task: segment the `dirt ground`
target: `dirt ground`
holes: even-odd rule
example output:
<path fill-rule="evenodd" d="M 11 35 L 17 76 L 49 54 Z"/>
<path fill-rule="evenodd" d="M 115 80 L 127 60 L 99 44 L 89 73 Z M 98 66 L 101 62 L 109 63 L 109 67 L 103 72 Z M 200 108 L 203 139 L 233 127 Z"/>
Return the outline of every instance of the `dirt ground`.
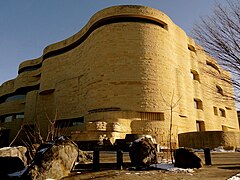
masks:
<path fill-rule="evenodd" d="M 183 179 L 194 180 L 201 179 L 206 180 L 204 179 L 211 180 L 225 180 L 231 177 L 240 172 L 240 152 L 226 152 L 222 153 L 222 152 L 211 153 L 212 165 L 208 166 L 204 165 L 203 168 L 198 169 L 194 169 L 194 173 L 180 172 L 171 172 L 163 170 L 150 170 L 136 171 L 126 169 L 126 167 L 122 170 L 114 170 L 116 161 L 115 154 L 111 152 L 111 153 L 102 152 L 100 155 L 100 171 L 96 172 L 90 171 L 89 167 L 90 167 L 86 166 L 82 169 L 78 169 L 78 172 L 74 172 L 68 177 L 62 178 L 65 180 L 74 180 L 87 179 L 110 180 L 139 180 L 137 179 L 146 180 L 164 179 L 179 180 Z M 127 152 L 124 156 L 124 162 L 130 162 Z M 204 162 L 203 153 L 199 153 Z"/>

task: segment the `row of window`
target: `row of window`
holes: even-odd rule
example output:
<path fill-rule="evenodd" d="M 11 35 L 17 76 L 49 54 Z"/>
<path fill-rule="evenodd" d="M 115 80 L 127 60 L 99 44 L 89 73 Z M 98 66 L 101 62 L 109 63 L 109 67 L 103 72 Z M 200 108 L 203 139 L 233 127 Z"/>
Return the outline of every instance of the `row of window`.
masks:
<path fill-rule="evenodd" d="M 25 87 L 19 89 L 13 93 L 4 95 L 0 97 L 0 104 L 5 102 L 9 102 L 19 100 L 25 100 L 26 98 L 27 93 L 31 91 L 38 90 L 39 90 L 40 84 L 37 84 L 37 85 Z"/>
<path fill-rule="evenodd" d="M 206 64 L 211 67 L 218 71 L 219 73 L 219 69 L 216 64 L 213 63 L 209 61 L 206 61 Z M 192 45 L 188 44 L 188 50 L 192 52 L 196 53 L 196 48 Z"/>
<path fill-rule="evenodd" d="M 32 66 L 28 66 L 23 68 L 19 70 L 18 74 L 25 72 L 38 70 L 39 69 L 42 67 L 42 63 L 40 63 L 40 64 Z"/>
<path fill-rule="evenodd" d="M 4 96 L 0 97 L 0 104 L 3 103 L 7 102 L 11 102 L 21 100 L 25 100 L 26 98 L 26 94 L 15 94 L 17 95 Z"/>
<path fill-rule="evenodd" d="M 15 114 L 12 114 L 8 115 L 0 116 L 0 122 L 3 123 L 8 122 L 12 122 L 12 121 L 20 119 L 24 119 L 24 113 L 19 113 Z"/>
<path fill-rule="evenodd" d="M 198 72 L 194 70 L 191 70 L 191 79 L 195 80 L 200 82 L 200 78 Z M 224 95 L 222 87 L 218 85 L 216 85 L 216 92 L 222 95 Z"/>
<path fill-rule="evenodd" d="M 65 120 L 60 120 L 56 122 L 56 127 L 59 128 L 70 127 L 75 126 L 82 125 L 83 122 L 84 124 L 84 117 L 80 117 L 80 118 L 69 119 Z M 164 113 L 160 112 L 140 112 L 141 121 L 142 120 L 164 120 Z M 102 111 L 97 111 L 100 112 L 104 112 Z"/>
<path fill-rule="evenodd" d="M 224 109 L 220 108 L 218 110 L 218 108 L 214 106 L 213 108 L 214 114 L 214 115 L 218 116 L 219 115 L 221 117 L 226 117 L 226 111 Z M 194 107 L 195 109 L 199 109 L 203 110 L 203 104 L 201 100 L 199 99 L 194 99 Z"/>
<path fill-rule="evenodd" d="M 218 108 L 214 106 L 213 108 L 214 114 L 214 115 L 218 116 L 219 115 L 221 117 L 226 117 L 226 111 L 224 109 L 220 108 L 218 110 Z"/>
<path fill-rule="evenodd" d="M 122 110 L 118 107 L 111 107 L 107 108 L 104 108 L 94 109 L 87 111 L 90 113 L 104 112 L 114 111 L 118 111 Z"/>
<path fill-rule="evenodd" d="M 55 128 L 62 128 L 76 126 L 82 125 L 84 122 L 84 117 L 81 117 L 72 119 L 59 120 L 57 121 L 55 126 L 57 127 Z"/>
<path fill-rule="evenodd" d="M 196 123 L 196 129 L 198 132 L 201 131 L 205 131 L 206 129 L 205 130 L 205 125 L 204 121 L 201 121 L 197 120 Z M 222 131 L 228 131 L 228 127 L 224 125 L 222 125 Z"/>

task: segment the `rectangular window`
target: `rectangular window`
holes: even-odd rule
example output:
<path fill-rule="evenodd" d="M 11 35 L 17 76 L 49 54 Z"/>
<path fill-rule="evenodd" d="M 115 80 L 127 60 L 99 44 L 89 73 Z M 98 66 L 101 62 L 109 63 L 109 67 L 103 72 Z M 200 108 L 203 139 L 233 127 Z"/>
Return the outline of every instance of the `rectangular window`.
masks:
<path fill-rule="evenodd" d="M 59 120 L 57 121 L 55 126 L 57 127 L 55 128 L 62 128 L 75 126 L 79 126 L 83 124 L 84 122 L 84 117 L 79 117 L 77 118 L 69 119 Z"/>
<path fill-rule="evenodd" d="M 13 116 L 7 116 L 6 118 L 5 116 L 4 122 L 9 122 L 13 121 Z"/>
<path fill-rule="evenodd" d="M 197 99 L 194 99 L 194 108 L 197 109 L 203 109 L 203 105 L 201 100 Z"/>
<path fill-rule="evenodd" d="M 196 121 L 196 129 L 199 133 L 201 131 L 205 131 L 205 125 L 203 121 Z"/>
<path fill-rule="evenodd" d="M 218 116 L 218 111 L 217 107 L 213 106 L 215 107 L 213 107 L 214 115 Z"/>
<path fill-rule="evenodd" d="M 142 120 L 164 120 L 164 113 L 160 112 L 161 113 L 153 112 L 140 112 L 141 121 Z"/>
<path fill-rule="evenodd" d="M 220 108 L 219 111 L 219 115 L 222 117 L 226 117 L 226 113 L 225 110 Z"/>
<path fill-rule="evenodd" d="M 24 114 L 17 114 L 16 117 L 16 119 L 24 119 Z"/>

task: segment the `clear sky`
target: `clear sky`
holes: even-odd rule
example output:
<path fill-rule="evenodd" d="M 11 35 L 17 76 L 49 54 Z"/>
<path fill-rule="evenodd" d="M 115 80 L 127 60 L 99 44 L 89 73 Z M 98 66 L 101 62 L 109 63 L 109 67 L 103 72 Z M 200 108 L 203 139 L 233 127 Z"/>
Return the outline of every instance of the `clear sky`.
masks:
<path fill-rule="evenodd" d="M 17 76 L 18 66 L 22 61 L 36 58 L 42 55 L 43 49 L 48 45 L 65 39 L 79 31 L 87 22 L 93 14 L 102 9 L 110 6 L 124 4 L 136 4 L 148 6 L 155 8 L 165 13 L 172 19 L 174 23 L 181 27 L 187 34 L 190 34 L 193 24 L 198 21 L 200 16 L 211 13 L 214 6 L 214 0 L 2 0 L 0 3 L 0 84 Z M 218 0 L 217 2 L 223 3 L 225 0 Z"/>

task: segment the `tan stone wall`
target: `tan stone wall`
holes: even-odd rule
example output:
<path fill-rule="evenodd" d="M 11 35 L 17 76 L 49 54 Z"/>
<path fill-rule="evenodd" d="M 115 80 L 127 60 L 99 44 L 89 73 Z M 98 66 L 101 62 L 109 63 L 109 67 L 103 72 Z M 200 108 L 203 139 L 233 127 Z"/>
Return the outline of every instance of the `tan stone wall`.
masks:
<path fill-rule="evenodd" d="M 224 92 L 233 92 L 231 86 L 208 73 L 209 72 L 218 76 L 225 74 L 229 76 L 216 62 L 201 51 L 201 47 L 199 47 L 186 35 L 184 31 L 173 23 L 170 18 L 158 10 L 142 6 L 117 6 L 105 9 L 95 14 L 81 31 L 66 40 L 50 45 L 44 49 L 42 57 L 21 63 L 19 67 L 20 73 L 16 79 L 5 83 L 0 88 L 0 98 L 16 93 L 20 88 L 41 86 L 27 93 L 25 109 L 17 108 L 16 110 L 24 112 L 26 121 L 30 123 L 36 121 L 41 122 L 41 127 L 46 130 L 48 123 L 47 117 L 51 119 L 57 118 L 57 120 L 80 118 L 84 117 L 84 123 L 80 126 L 72 127 L 72 136 L 77 140 L 97 139 L 104 137 L 109 138 L 113 141 L 117 138 L 124 138 L 126 133 L 152 134 L 161 145 L 167 145 L 169 133 L 170 117 L 169 104 L 173 95 L 173 102 L 180 101 L 174 110 L 173 119 L 173 141 L 177 146 L 177 133 L 196 131 L 196 121 L 204 123 L 204 130 L 226 130 L 239 131 L 234 101 L 226 99 L 216 91 L 216 85 L 221 86 Z M 214 116 L 213 105 L 219 112 L 219 108 L 224 109 L 227 117 Z M 203 109 L 194 109 L 194 98 L 202 101 Z M 200 81 L 191 79 L 191 71 L 198 72 Z M 0 116 L 13 112 L 6 109 L 0 112 Z M 29 67 L 38 67 L 38 70 L 28 71 L 23 70 Z M 141 118 L 141 112 L 148 112 L 147 119 Z M 215 69 L 207 65 L 207 61 L 215 65 Z M 119 18 L 125 18 L 126 22 L 117 22 Z M 99 125 L 105 125 L 105 129 L 98 129 Z M 119 111 L 107 111 L 112 108 L 117 108 Z M 104 109 L 103 112 L 93 112 L 98 109 Z M 0 106 L 9 106 L 3 102 Z M 136 20 L 128 20 L 131 18 Z"/>
<path fill-rule="evenodd" d="M 179 141 L 179 146 L 182 147 L 194 148 L 198 149 L 202 149 L 207 147 L 212 149 L 220 146 L 227 147 L 235 147 L 240 146 L 240 132 L 233 132 L 213 131 L 207 131 L 205 132 L 197 132 L 183 133 L 178 135 Z"/>

